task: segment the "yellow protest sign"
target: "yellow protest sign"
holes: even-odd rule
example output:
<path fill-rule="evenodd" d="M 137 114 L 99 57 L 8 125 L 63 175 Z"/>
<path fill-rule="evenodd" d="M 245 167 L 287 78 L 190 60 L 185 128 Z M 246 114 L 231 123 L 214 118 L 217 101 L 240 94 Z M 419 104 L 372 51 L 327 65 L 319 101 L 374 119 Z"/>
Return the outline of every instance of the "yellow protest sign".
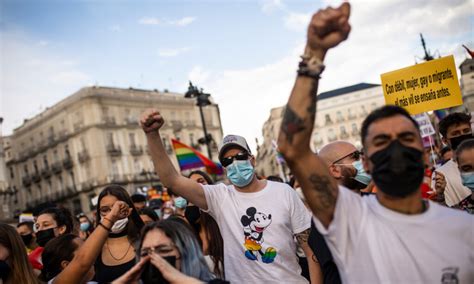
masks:
<path fill-rule="evenodd" d="M 382 74 L 381 79 L 386 104 L 398 105 L 406 109 L 411 114 L 418 114 L 424 112 L 452 107 L 463 104 L 462 97 L 459 85 L 453 55 L 434 60 L 397 70 Z"/>

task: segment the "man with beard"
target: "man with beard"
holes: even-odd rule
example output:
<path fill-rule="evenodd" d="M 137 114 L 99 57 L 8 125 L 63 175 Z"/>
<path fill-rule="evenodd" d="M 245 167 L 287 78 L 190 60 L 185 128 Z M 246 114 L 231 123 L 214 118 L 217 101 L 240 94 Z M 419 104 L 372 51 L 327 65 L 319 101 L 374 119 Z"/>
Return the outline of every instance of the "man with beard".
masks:
<path fill-rule="evenodd" d="M 464 212 L 450 209 L 422 199 L 420 188 L 424 177 L 423 144 L 417 123 L 406 110 L 396 106 L 385 106 L 372 112 L 364 121 L 361 128 L 361 140 L 364 151 L 363 164 L 366 171 L 370 173 L 378 190 L 376 194 L 362 197 L 339 185 L 331 175 L 325 162 L 311 151 L 310 144 L 316 115 L 317 89 L 320 75 L 324 69 L 323 61 L 328 50 L 336 46 L 347 38 L 350 30 L 348 22 L 351 6 L 345 2 L 338 8 L 329 8 L 316 12 L 309 25 L 306 49 L 299 66 L 298 75 L 284 114 L 278 144 L 281 152 L 300 184 L 313 213 L 315 225 L 327 242 L 341 275 L 342 283 L 436 283 L 448 279 L 457 283 L 474 283 L 474 254 L 473 248 L 474 218 Z"/>

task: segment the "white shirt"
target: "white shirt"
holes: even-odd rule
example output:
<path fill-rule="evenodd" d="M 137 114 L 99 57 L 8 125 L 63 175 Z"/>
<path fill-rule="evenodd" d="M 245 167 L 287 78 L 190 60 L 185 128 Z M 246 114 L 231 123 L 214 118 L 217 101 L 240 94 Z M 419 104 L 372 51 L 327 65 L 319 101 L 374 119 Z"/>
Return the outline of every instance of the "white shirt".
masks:
<path fill-rule="evenodd" d="M 473 193 L 469 188 L 465 187 L 462 183 L 461 175 L 456 162 L 451 159 L 443 165 L 435 170 L 441 173 L 445 176 L 446 182 L 446 187 L 444 192 L 446 204 L 451 207 L 458 204 L 467 197 Z M 435 189 L 435 181 L 436 173 L 433 173 L 432 178 L 432 188 Z"/>
<path fill-rule="evenodd" d="M 362 197 L 340 186 L 333 220 L 327 230 L 317 218 L 313 218 L 317 228 L 325 238 L 339 270 L 343 283 L 443 283 L 440 279 L 451 279 L 458 278 L 458 282 L 447 283 L 474 283 L 474 216 L 461 211 L 444 207 L 430 201 L 428 208 L 424 213 L 415 215 L 405 215 L 386 208 L 379 203 L 375 195 L 366 196 Z"/>
<path fill-rule="evenodd" d="M 293 189 L 287 185 L 282 183 L 267 181 L 266 187 L 259 192 L 249 193 L 238 192 L 233 185 L 227 186 L 223 184 L 203 186 L 210 215 L 215 219 L 220 229 L 224 242 L 224 263 L 226 279 L 232 283 L 307 283 L 306 279 L 300 275 L 301 271 L 296 254 L 296 246 L 293 240 L 293 235 L 310 228 L 311 216 Z"/>

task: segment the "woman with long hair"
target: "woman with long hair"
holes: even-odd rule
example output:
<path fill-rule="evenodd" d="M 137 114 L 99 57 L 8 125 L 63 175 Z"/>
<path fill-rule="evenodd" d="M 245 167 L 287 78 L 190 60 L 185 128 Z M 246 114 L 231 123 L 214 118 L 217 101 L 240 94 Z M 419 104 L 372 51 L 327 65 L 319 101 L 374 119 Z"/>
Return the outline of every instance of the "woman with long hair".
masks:
<path fill-rule="evenodd" d="M 131 212 L 129 207 L 124 201 L 116 201 L 109 212 L 85 242 L 80 238 L 72 234 L 63 235 L 53 239 L 45 246 L 43 254 L 43 263 L 42 280 L 46 281 L 50 284 L 61 283 L 78 283 L 80 284 L 87 283 L 94 277 L 94 267 L 93 265 L 106 241 L 110 231 L 114 224 L 119 220 L 127 217 Z"/>
<path fill-rule="evenodd" d="M 137 254 L 134 245 L 140 238 L 140 231 L 144 224 L 133 204 L 132 200 L 126 190 L 122 187 L 118 185 L 110 185 L 102 190 L 98 198 L 98 202 L 96 218 L 97 225 L 102 221 L 107 219 L 107 214 L 111 211 L 113 204 L 117 201 L 123 201 L 129 206 L 130 214 L 126 217 L 116 221 L 112 227 L 104 246 L 102 248 L 96 262 L 95 267 L 96 273 L 95 280 L 100 283 L 105 282 L 110 282 L 122 275 L 127 271 L 134 266 Z"/>
<path fill-rule="evenodd" d="M 60 208 L 52 207 L 53 208 L 48 208 L 40 212 L 40 213 L 35 224 L 37 242 L 39 246 L 43 247 L 52 239 L 61 235 L 72 233 L 74 228 L 74 223 L 72 215 L 68 209 L 64 208 Z"/>
<path fill-rule="evenodd" d="M 0 279 L 0 283 L 11 284 L 21 283 L 24 284 L 35 284 L 39 283 L 33 271 L 33 268 L 28 260 L 24 244 L 20 236 L 16 231 L 14 227 L 4 223 L 0 223 Z"/>
<path fill-rule="evenodd" d="M 224 246 L 222 237 L 218 226 L 214 218 L 207 213 L 202 211 L 197 206 L 191 205 L 186 208 L 185 216 L 199 237 L 202 245 L 202 249 L 206 260 L 213 273 L 218 277 L 225 280 L 224 265 L 224 255 L 223 248 Z M 190 173 L 189 178 L 204 185 L 209 184 L 213 184 L 212 178 L 204 172 L 198 170 Z"/>
<path fill-rule="evenodd" d="M 190 228 L 180 222 L 169 220 L 162 220 L 162 221 L 150 223 L 144 227 L 141 240 L 138 249 L 142 260 L 126 274 L 120 278 L 114 283 L 135 283 L 140 279 L 145 283 L 161 283 L 155 277 L 161 273 L 155 273 L 158 268 L 155 261 L 150 261 L 156 254 L 165 260 L 184 275 L 206 282 L 211 281 L 214 277 L 210 271 L 204 259 L 199 243 Z"/>

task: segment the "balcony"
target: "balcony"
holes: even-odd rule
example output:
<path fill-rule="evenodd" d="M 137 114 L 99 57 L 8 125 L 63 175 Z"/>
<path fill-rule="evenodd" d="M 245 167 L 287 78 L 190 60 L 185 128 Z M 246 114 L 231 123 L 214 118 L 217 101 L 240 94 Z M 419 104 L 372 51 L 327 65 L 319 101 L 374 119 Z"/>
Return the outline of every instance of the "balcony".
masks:
<path fill-rule="evenodd" d="M 108 183 L 114 184 L 118 184 L 127 183 L 128 181 L 128 179 L 126 175 L 114 174 L 110 175 L 107 178 Z"/>
<path fill-rule="evenodd" d="M 83 122 L 78 122 L 77 124 L 76 122 L 73 126 L 74 132 L 78 132 L 82 130 L 84 127 L 84 126 Z"/>
<path fill-rule="evenodd" d="M 41 175 L 39 173 L 36 173 L 32 174 L 32 181 L 36 183 L 40 182 L 41 180 Z"/>
<path fill-rule="evenodd" d="M 61 173 L 62 169 L 62 165 L 60 161 L 56 162 L 55 162 L 51 165 L 51 169 L 54 174 L 58 174 Z"/>
<path fill-rule="evenodd" d="M 67 157 L 63 159 L 63 166 L 65 169 L 69 169 L 73 167 L 73 162 L 71 158 L 72 157 Z"/>
<path fill-rule="evenodd" d="M 51 171 L 49 167 L 47 168 L 43 168 L 41 172 L 42 177 L 46 179 L 50 178 L 51 176 Z"/>
<path fill-rule="evenodd" d="M 89 160 L 90 158 L 90 156 L 87 150 L 82 150 L 82 151 L 78 153 L 78 160 L 80 164 L 81 162 L 81 164 Z"/>
<path fill-rule="evenodd" d="M 68 135 L 68 131 L 65 129 L 64 129 L 58 132 L 58 142 L 61 142 L 66 140 Z"/>
<path fill-rule="evenodd" d="M 143 154 L 143 150 L 142 146 L 131 145 L 130 148 L 130 154 L 134 156 L 138 156 Z"/>
<path fill-rule="evenodd" d="M 106 117 L 103 117 L 103 121 L 106 126 L 115 126 L 116 124 L 116 122 L 115 117 L 108 116 L 104 116 Z"/>
<path fill-rule="evenodd" d="M 31 185 L 32 181 L 30 176 L 29 175 L 25 175 L 22 179 L 22 181 L 23 185 L 27 187 Z"/>
<path fill-rule="evenodd" d="M 122 153 L 120 146 L 118 146 L 111 144 L 112 145 L 107 145 L 107 152 L 108 152 L 110 156 L 120 156 Z"/>

